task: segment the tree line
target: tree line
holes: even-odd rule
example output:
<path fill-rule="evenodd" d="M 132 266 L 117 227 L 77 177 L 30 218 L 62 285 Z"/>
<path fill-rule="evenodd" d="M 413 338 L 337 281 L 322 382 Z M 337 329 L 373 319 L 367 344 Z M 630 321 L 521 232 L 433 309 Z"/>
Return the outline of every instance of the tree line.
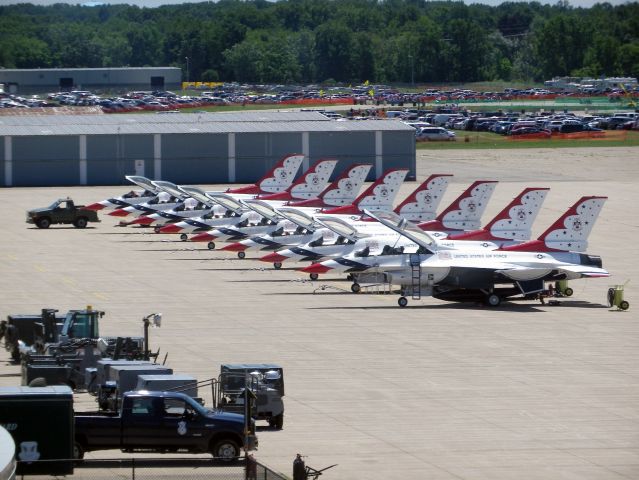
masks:
<path fill-rule="evenodd" d="M 604 2 L 589 8 L 572 8 L 567 0 L 552 4 L 508 2 L 495 6 L 448 1 L 398 0 L 223 0 L 219 1 L 148 8 L 125 5 L 84 6 L 61 4 L 46 7 L 23 4 L 0 7 L 0 68 L 75 68 L 164 66 L 189 67 L 190 80 L 286 84 L 328 82 L 423 83 L 493 81 L 539 81 L 556 76 L 639 76 L 639 2 L 613 6 Z"/>

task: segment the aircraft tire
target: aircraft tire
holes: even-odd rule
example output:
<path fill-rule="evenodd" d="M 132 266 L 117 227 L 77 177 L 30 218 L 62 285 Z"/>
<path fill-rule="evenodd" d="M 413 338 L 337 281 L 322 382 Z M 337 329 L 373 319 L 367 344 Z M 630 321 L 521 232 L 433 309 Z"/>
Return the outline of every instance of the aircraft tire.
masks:
<path fill-rule="evenodd" d="M 281 269 L 282 267 L 282 262 L 274 262 L 274 264 L 273 265 L 275 269 Z"/>
<path fill-rule="evenodd" d="M 188 240 L 188 235 L 184 233 L 180 235 L 180 240 L 184 242 Z"/>
<path fill-rule="evenodd" d="M 485 301 L 486 305 L 490 306 L 491 307 L 498 307 L 501 302 L 501 298 L 497 295 L 493 293 L 492 293 L 488 295 L 487 294 Z"/>
<path fill-rule="evenodd" d="M 401 296 L 400 298 L 399 296 L 398 303 L 399 307 L 403 308 L 407 306 L 408 302 L 407 298 L 403 296 Z"/>
<path fill-rule="evenodd" d="M 207 248 L 210 250 L 214 250 L 216 246 L 214 242 L 212 241 L 210 241 L 209 243 L 208 241 Z"/>
<path fill-rule="evenodd" d="M 246 257 L 246 253 L 242 251 L 237 253 L 238 258 L 243 259 Z"/>
<path fill-rule="evenodd" d="M 161 227 L 159 226 L 155 226 L 154 229 L 154 233 L 160 233 L 160 231 Z"/>
<path fill-rule="evenodd" d="M 354 293 L 359 293 L 361 292 L 361 288 L 360 284 L 356 283 L 353 283 L 351 286 L 351 291 Z"/>
<path fill-rule="evenodd" d="M 310 273 L 309 275 L 310 279 L 314 281 L 318 279 L 319 278 L 319 274 L 317 273 Z"/>

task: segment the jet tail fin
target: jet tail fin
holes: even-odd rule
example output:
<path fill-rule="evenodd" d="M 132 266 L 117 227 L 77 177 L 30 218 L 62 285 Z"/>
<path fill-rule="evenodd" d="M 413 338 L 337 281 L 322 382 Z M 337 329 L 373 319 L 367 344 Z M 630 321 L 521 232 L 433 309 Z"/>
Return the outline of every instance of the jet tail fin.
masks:
<path fill-rule="evenodd" d="M 227 190 L 227 193 L 261 194 L 270 193 L 275 193 L 283 191 L 290 187 L 300 166 L 304 159 L 304 154 L 292 154 L 284 157 L 263 177 L 259 181 L 252 185 Z"/>
<path fill-rule="evenodd" d="M 536 240 L 503 248 L 504 250 L 517 251 L 560 251 L 583 252 L 587 249 L 588 244 L 587 239 L 607 198 L 600 196 L 584 196 L 573 205 Z"/>
<path fill-rule="evenodd" d="M 418 225 L 424 230 L 475 230 L 480 228 L 480 220 L 494 191 L 497 181 L 488 180 L 486 181 L 476 181 L 471 185 L 448 207 L 433 221 L 420 224 Z"/>
<path fill-rule="evenodd" d="M 423 222 L 433 220 L 436 216 L 436 212 L 445 191 L 448 186 L 451 174 L 434 174 L 429 177 L 400 204 L 394 210 L 397 214 L 411 221 Z"/>
<path fill-rule="evenodd" d="M 325 188 L 337 164 L 338 160 L 332 159 L 320 159 L 289 187 L 283 192 L 276 193 L 260 196 L 262 200 L 292 200 L 290 199 L 304 200 L 318 197 Z"/>
<path fill-rule="evenodd" d="M 354 204 L 328 210 L 322 213 L 333 214 L 360 214 L 364 209 L 375 210 L 392 210 L 392 204 L 398 193 L 400 187 L 409 171 L 408 169 L 392 169 L 387 171 L 365 190 L 353 203 Z"/>
<path fill-rule="evenodd" d="M 547 194 L 550 188 L 526 188 L 517 196 L 496 216 L 482 229 L 462 233 L 453 235 L 449 235 L 448 239 L 455 240 L 511 240 L 525 241 L 530 239 L 532 226 L 539 212 Z"/>

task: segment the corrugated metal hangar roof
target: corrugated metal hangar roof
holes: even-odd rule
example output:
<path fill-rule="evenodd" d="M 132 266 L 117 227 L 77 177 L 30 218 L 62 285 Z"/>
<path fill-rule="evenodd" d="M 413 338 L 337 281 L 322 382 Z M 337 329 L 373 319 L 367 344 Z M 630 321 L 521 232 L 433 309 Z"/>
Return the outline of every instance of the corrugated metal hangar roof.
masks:
<path fill-rule="evenodd" d="M 257 112 L 167 114 L 86 115 L 42 116 L 20 116 L 0 117 L 0 136 L 78 135 L 117 135 L 140 134 L 223 133 L 283 132 L 315 131 L 328 132 L 359 131 L 409 131 L 413 128 L 396 120 L 334 121 L 317 112 L 283 112 L 261 111 Z"/>

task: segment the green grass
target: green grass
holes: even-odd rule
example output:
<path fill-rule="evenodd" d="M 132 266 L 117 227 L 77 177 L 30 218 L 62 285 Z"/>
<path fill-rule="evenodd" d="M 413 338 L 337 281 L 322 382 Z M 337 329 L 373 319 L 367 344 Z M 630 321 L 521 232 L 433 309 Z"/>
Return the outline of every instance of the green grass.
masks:
<path fill-rule="evenodd" d="M 453 142 L 417 142 L 417 149 L 421 150 L 458 149 L 497 149 L 536 148 L 565 148 L 588 147 L 624 147 L 639 146 L 639 131 L 616 131 L 606 132 L 609 138 L 593 139 L 561 139 L 554 137 L 548 140 L 514 140 L 510 137 L 487 132 L 476 132 L 456 131 L 457 141 Z"/>

